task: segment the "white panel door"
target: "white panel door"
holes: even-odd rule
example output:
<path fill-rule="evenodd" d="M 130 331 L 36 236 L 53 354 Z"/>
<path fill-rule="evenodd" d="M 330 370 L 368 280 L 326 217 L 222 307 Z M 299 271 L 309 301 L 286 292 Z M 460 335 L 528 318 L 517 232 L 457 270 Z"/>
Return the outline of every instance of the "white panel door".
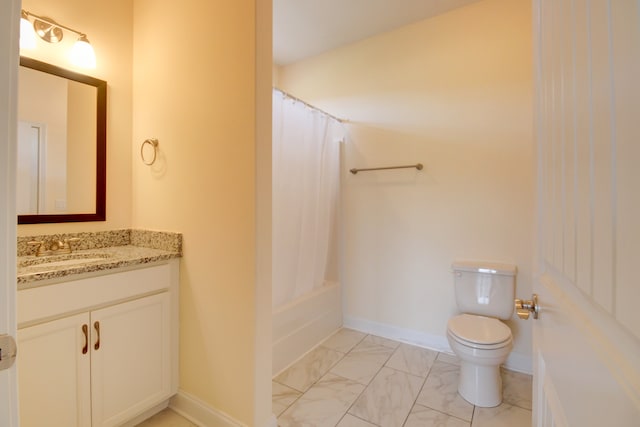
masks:
<path fill-rule="evenodd" d="M 640 426 L 640 310 L 636 307 L 640 297 L 638 275 L 640 264 L 640 79 L 640 3 L 636 0 L 534 0 L 534 30 L 537 98 L 536 119 L 538 150 L 538 275 L 534 285 L 541 307 L 540 318 L 534 322 L 534 426 Z"/>
<path fill-rule="evenodd" d="M 21 427 L 91 427 L 90 361 L 89 312 L 52 321 L 18 330 L 18 345 L 20 350 L 18 355 L 20 412 Z"/>
<path fill-rule="evenodd" d="M 17 112 L 17 81 L 19 57 L 18 52 L 18 27 L 20 12 L 20 0 L 2 0 L 0 4 L 0 63 L 0 335 L 16 336 L 16 223 L 15 196 L 15 171 Z M 0 427 L 15 427 L 19 426 L 16 366 L 15 364 L 10 369 L 0 371 Z"/>
<path fill-rule="evenodd" d="M 171 392 L 170 301 L 169 292 L 159 294 L 105 308 L 91 313 L 92 336 L 92 370 L 91 377 L 92 413 L 93 427 L 109 427 L 116 426 L 170 397 Z"/>

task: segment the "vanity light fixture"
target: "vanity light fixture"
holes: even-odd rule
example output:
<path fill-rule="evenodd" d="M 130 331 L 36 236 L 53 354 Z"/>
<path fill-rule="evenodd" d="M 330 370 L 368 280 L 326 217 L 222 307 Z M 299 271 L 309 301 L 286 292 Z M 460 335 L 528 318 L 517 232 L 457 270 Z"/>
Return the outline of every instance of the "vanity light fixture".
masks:
<path fill-rule="evenodd" d="M 36 36 L 34 31 L 33 31 L 31 23 L 26 12 L 23 9 L 21 13 L 20 30 L 20 49 L 35 49 L 36 45 Z"/>
<path fill-rule="evenodd" d="M 58 43 L 64 38 L 64 30 L 77 34 L 78 38 L 71 50 L 70 55 L 70 59 L 73 64 L 85 68 L 96 68 L 96 57 L 92 46 L 84 33 L 58 23 L 50 18 L 39 16 L 27 11 L 22 10 L 21 14 L 20 41 L 20 48 L 35 49 L 36 41 L 36 34 L 43 40 L 49 43 Z M 30 24 L 30 17 L 33 21 L 33 25 Z"/>
<path fill-rule="evenodd" d="M 82 34 L 75 43 L 70 53 L 70 59 L 73 64 L 86 68 L 96 68 L 96 58 L 94 50 L 90 43 L 85 34 Z"/>

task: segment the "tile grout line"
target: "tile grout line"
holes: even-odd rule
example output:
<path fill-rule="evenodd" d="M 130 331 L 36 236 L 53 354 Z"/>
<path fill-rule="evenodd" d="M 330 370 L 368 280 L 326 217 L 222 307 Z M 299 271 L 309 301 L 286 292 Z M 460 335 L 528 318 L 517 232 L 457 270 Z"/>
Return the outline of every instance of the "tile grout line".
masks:
<path fill-rule="evenodd" d="M 476 409 L 476 405 L 473 406 L 473 407 L 471 420 L 469 424 L 470 424 L 471 427 L 473 425 L 473 421 L 475 416 Z"/>
<path fill-rule="evenodd" d="M 437 412 L 446 416 L 450 418 L 454 418 L 463 422 L 467 423 L 471 426 L 472 420 L 467 420 L 459 417 L 455 415 L 449 414 L 441 410 L 430 407 L 423 404 L 420 404 L 416 402 L 413 406 L 418 405 L 435 412 Z M 475 409 L 475 404 L 474 406 L 474 411 Z M 473 410 L 472 413 L 473 415 Z"/>
<path fill-rule="evenodd" d="M 387 364 L 392 357 L 401 349 L 402 345 L 412 345 L 407 343 L 398 342 L 399 344 L 389 356 L 374 375 L 371 381 L 366 385 L 364 389 L 352 404 L 347 411 L 347 414 L 358 399 L 367 389 L 371 383 L 384 367 L 395 372 L 413 376 L 414 377 L 422 378 L 422 383 L 419 390 L 416 395 L 410 409 L 401 425 L 404 426 L 415 405 L 418 398 L 426 382 L 427 378 L 431 372 L 431 368 L 437 359 L 440 352 L 435 351 L 437 354 L 423 379 L 421 375 L 417 375 L 411 372 L 407 372 L 403 370 L 388 366 Z M 368 420 L 363 420 L 371 424 L 378 425 Z M 358 418 L 363 419 L 352 414 L 349 414 Z M 380 344 L 381 347 L 387 347 L 381 344 Z M 374 336 L 369 334 L 366 336 Z"/>
<path fill-rule="evenodd" d="M 427 373 L 425 376 L 421 386 L 414 400 L 412 405 L 403 422 L 402 425 L 404 427 L 409 417 L 413 411 L 415 407 L 417 400 L 422 392 L 426 383 L 427 379 L 431 373 L 433 366 L 438 358 L 439 352 L 438 352 Z"/>
<path fill-rule="evenodd" d="M 337 352 L 342 354 L 342 357 L 329 367 L 327 371 L 322 374 L 317 380 L 308 387 L 306 391 L 302 392 L 298 390 L 284 384 L 282 384 L 286 386 L 302 393 L 282 411 L 280 415 L 284 414 L 285 412 L 299 400 L 314 386 L 324 377 L 329 373 L 338 377 L 342 378 L 346 380 L 354 381 L 332 372 L 331 371 L 333 368 L 350 354 L 352 350 L 358 346 L 369 334 L 365 334 L 364 336 L 353 345 L 352 345 L 346 353 L 341 351 L 334 348 L 328 347 L 324 345 L 324 341 L 317 347 L 323 347 Z M 353 404 L 353 402 L 342 416 L 338 422 L 338 425 L 342 418 L 346 415 Z M 369 385 L 364 385 L 363 391 L 358 395 L 354 401 L 355 402 Z M 355 381 L 354 382 L 359 383 Z"/>
<path fill-rule="evenodd" d="M 280 414 L 277 418 L 282 415 L 292 406 L 297 402 L 312 388 L 323 378 L 330 372 L 331 374 L 348 380 L 349 379 L 333 373 L 330 371 L 341 361 L 370 334 L 366 334 L 353 345 L 350 348 L 347 352 L 344 352 L 334 348 L 323 345 L 330 337 L 326 339 L 315 348 L 323 347 L 323 348 L 334 351 L 343 355 L 323 373 L 319 376 L 317 380 L 312 383 L 304 392 L 288 385 L 272 379 L 272 381 L 277 382 L 277 383 L 290 388 L 300 393 L 300 395 L 285 408 Z M 348 409 L 341 418 L 342 419 L 347 412 L 348 414 Z"/>
<path fill-rule="evenodd" d="M 323 346 L 324 345 L 320 344 L 316 348 L 322 347 L 336 352 L 342 354 L 342 357 L 329 367 L 327 371 L 320 375 L 317 380 L 314 381 L 305 391 L 301 391 L 295 388 L 288 385 L 272 379 L 272 381 L 292 389 L 300 393 L 300 395 L 285 408 L 276 419 L 280 416 L 284 414 L 287 410 L 297 402 L 313 387 L 328 373 L 329 373 L 334 366 L 342 360 L 349 353 L 344 353 L 338 350 Z"/>
<path fill-rule="evenodd" d="M 361 393 L 354 400 L 345 413 L 342 418 L 347 414 L 349 414 L 353 416 L 376 426 L 380 426 L 378 424 L 349 413 L 349 412 L 365 391 L 367 390 L 371 383 L 385 366 L 388 361 L 395 353 L 401 346 L 398 345 L 376 372 L 371 379 L 365 386 Z M 352 350 L 365 340 L 368 336 L 374 336 L 368 333 L 359 343 L 352 348 Z M 385 346 L 380 344 L 380 346 L 385 347 Z"/>
<path fill-rule="evenodd" d="M 357 356 L 353 351 L 367 339 L 385 338 L 370 334 L 364 334 L 361 338 L 356 340 L 345 353 L 343 350 L 324 345 L 324 342 L 317 346 L 340 353 L 341 357 L 333 363 L 314 381 L 303 391 L 297 389 L 274 379 L 274 382 L 290 389 L 300 394 L 282 411 L 280 415 L 285 413 L 324 378 L 329 374 L 345 380 L 351 381 L 364 387 L 341 416 L 337 422 L 336 426 L 340 424 L 348 414 L 353 417 L 375 426 L 380 427 L 378 424 L 349 412 L 364 394 L 371 389 L 371 385 L 375 379 L 385 367 L 394 372 L 421 378 L 422 382 L 401 425 L 405 426 L 410 416 L 418 405 L 427 409 L 468 424 L 471 427 L 478 414 L 477 406 L 473 405 L 471 417 L 469 421 L 423 404 L 418 404 L 417 400 L 424 390 L 428 378 L 433 375 L 433 367 L 436 362 L 452 366 L 459 366 L 450 360 L 443 360 L 439 357 L 445 353 L 433 350 L 436 354 L 424 377 L 410 372 L 415 364 L 407 363 L 414 358 L 400 357 L 402 363 L 400 368 L 388 366 L 389 361 L 400 354 L 403 344 L 410 346 L 413 344 L 404 343 L 393 340 L 385 339 L 396 345 L 394 347 L 380 343 L 371 343 L 373 347 L 387 348 L 392 350 L 366 384 L 343 376 L 331 371 L 349 356 Z M 502 403 L 525 411 L 532 412 L 532 410 L 517 403 L 511 403 L 503 401 Z M 525 399 L 515 400 L 517 402 L 522 402 L 526 404 Z M 516 392 L 516 397 L 520 394 Z"/>

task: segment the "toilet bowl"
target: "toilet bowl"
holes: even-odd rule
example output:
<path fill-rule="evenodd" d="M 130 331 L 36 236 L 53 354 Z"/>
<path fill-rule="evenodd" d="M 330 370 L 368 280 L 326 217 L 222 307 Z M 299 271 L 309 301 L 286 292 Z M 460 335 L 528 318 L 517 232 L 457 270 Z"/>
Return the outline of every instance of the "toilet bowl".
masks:
<path fill-rule="evenodd" d="M 477 406 L 484 407 L 496 407 L 502 402 L 502 384 L 500 372 L 500 365 L 505 362 L 513 346 L 513 341 L 510 329 L 499 320 L 482 316 L 463 314 L 449 320 L 447 330 L 447 338 L 452 351 L 460 358 L 460 375 L 458 387 L 459 394 L 467 401 Z"/>
<path fill-rule="evenodd" d="M 461 313 L 451 318 L 447 326 L 447 338 L 452 351 L 460 358 L 460 372 L 458 392 L 465 400 L 479 407 L 496 407 L 502 402 L 502 385 L 500 367 L 506 360 L 513 346 L 513 338 L 510 328 L 499 319 L 506 320 L 513 315 L 516 266 L 503 264 L 461 261 L 454 263 L 456 304 Z"/>

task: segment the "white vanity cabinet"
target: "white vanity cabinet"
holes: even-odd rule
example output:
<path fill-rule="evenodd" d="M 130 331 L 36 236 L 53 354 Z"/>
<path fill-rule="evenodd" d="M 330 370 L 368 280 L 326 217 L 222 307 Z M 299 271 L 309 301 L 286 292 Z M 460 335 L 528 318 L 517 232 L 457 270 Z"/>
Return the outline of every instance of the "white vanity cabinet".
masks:
<path fill-rule="evenodd" d="M 57 426 L 64 427 L 95 427 L 120 426 L 147 412 L 160 409 L 177 390 L 177 298 L 178 260 L 173 260 L 164 264 L 18 291 L 18 368 L 21 427 Z"/>
<path fill-rule="evenodd" d="M 170 331 L 169 294 L 165 292 L 159 294 L 105 308 L 91 313 L 92 332 L 100 336 L 92 338 L 91 357 L 92 426 L 116 426 L 151 407 L 170 396 L 170 349 L 169 345 Z"/>
<path fill-rule="evenodd" d="M 81 326 L 89 324 L 89 313 L 84 313 L 18 330 L 19 360 L 19 395 L 21 426 L 91 426 L 90 354 L 83 355 L 81 350 L 85 344 Z"/>

